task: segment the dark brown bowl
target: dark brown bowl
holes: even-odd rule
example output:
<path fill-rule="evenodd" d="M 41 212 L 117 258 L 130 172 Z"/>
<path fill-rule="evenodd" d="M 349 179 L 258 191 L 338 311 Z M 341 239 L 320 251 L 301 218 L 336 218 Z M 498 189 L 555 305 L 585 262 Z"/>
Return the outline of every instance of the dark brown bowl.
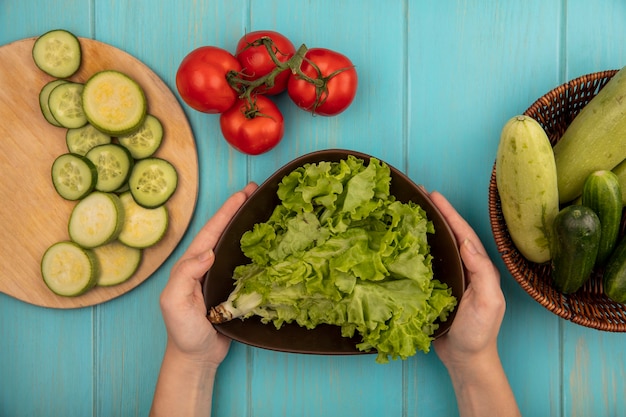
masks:
<path fill-rule="evenodd" d="M 314 152 L 300 157 L 283 166 L 271 176 L 255 191 L 234 216 L 215 247 L 216 261 L 206 276 L 203 286 L 205 301 L 207 308 L 215 306 L 224 301 L 233 289 L 232 275 L 236 266 L 249 263 L 249 259 L 244 256 L 240 248 L 240 237 L 257 223 L 266 221 L 280 201 L 276 194 L 280 181 L 293 170 L 308 163 L 316 163 L 324 161 L 337 162 L 351 154 L 369 163 L 370 155 L 347 150 L 331 149 Z M 256 317 L 251 317 L 244 320 L 236 319 L 226 323 L 214 324 L 217 331 L 232 339 L 252 346 L 286 352 L 337 355 L 371 353 L 359 351 L 355 345 L 361 341 L 356 337 L 351 339 L 342 337 L 338 326 L 322 325 L 310 330 L 301 327 L 294 323 L 284 325 L 278 330 L 271 324 L 264 324 Z M 391 192 L 400 201 L 405 202 L 412 201 L 423 208 L 434 225 L 436 233 L 428 236 L 433 262 L 434 276 L 451 287 L 453 295 L 460 301 L 465 288 L 465 276 L 456 241 L 452 232 L 440 213 L 425 192 L 400 171 L 391 166 Z M 447 321 L 441 323 L 433 336 L 437 338 L 447 332 L 455 316 L 456 308 L 450 315 Z"/>

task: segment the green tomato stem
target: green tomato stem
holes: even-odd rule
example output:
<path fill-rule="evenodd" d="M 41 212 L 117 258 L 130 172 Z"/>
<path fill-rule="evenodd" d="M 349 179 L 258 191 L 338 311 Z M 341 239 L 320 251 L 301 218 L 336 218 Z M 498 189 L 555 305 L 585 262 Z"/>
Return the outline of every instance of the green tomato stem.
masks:
<path fill-rule="evenodd" d="M 316 91 L 316 98 L 311 110 L 314 113 L 318 107 L 326 101 L 328 94 L 328 89 L 327 84 L 330 79 L 338 74 L 351 68 L 351 67 L 339 69 L 327 76 L 323 75 L 321 70 L 314 62 L 307 60 L 306 55 L 308 49 L 305 44 L 302 44 L 291 58 L 284 62 L 279 60 L 274 50 L 274 44 L 270 37 L 263 37 L 247 46 L 250 47 L 263 45 L 266 49 L 275 66 L 272 71 L 264 76 L 254 80 L 247 79 L 245 74 L 235 71 L 229 71 L 226 76 L 228 82 L 239 94 L 239 98 L 247 100 L 248 104 L 248 109 L 245 116 L 251 118 L 257 115 L 254 96 L 259 88 L 263 86 L 270 88 L 274 86 L 276 77 L 285 71 L 289 71 L 295 76 L 314 86 Z M 305 60 L 312 66 L 316 73 L 316 77 L 313 78 L 305 74 L 301 69 L 302 64 Z"/>
<path fill-rule="evenodd" d="M 273 44 L 272 40 L 268 38 L 261 38 L 260 43 L 265 46 L 271 59 L 275 63 L 276 68 L 266 75 L 255 80 L 246 79 L 245 75 L 236 71 L 229 71 L 226 77 L 231 87 L 240 93 L 239 98 L 250 100 L 255 90 L 262 86 L 271 87 L 274 85 L 275 79 L 278 75 L 287 70 L 302 79 L 314 85 L 318 88 L 323 88 L 326 82 L 321 76 L 319 69 L 318 70 L 319 78 L 312 78 L 308 76 L 301 71 L 301 67 L 302 63 L 305 59 L 305 55 L 308 49 L 304 44 L 299 47 L 295 54 L 291 58 L 284 62 L 280 61 L 272 48 Z"/>

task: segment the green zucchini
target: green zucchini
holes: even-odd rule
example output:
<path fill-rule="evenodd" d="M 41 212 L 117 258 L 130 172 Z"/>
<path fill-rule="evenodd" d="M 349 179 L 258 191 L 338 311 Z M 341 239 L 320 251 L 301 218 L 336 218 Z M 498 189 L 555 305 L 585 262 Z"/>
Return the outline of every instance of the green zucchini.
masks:
<path fill-rule="evenodd" d="M 563 208 L 555 217 L 553 225 L 552 258 L 551 262 L 553 283 L 556 289 L 564 294 L 575 293 L 590 277 L 594 267 L 598 251 L 601 233 L 601 227 L 599 218 L 591 208 L 580 205 L 573 205 Z"/>
<path fill-rule="evenodd" d="M 603 170 L 596 171 L 589 176 L 584 183 L 582 195 L 582 205 L 589 207 L 598 215 L 601 226 L 601 234 L 598 252 L 596 262 L 596 266 L 604 265 L 606 261 L 612 252 L 616 244 L 619 234 L 623 208 L 621 190 L 617 176 L 612 171 Z"/>
<path fill-rule="evenodd" d="M 606 264 L 603 276 L 603 288 L 605 295 L 614 301 L 621 303 L 626 303 L 626 237 L 618 243 Z"/>
<path fill-rule="evenodd" d="M 612 172 L 616 174 L 620 186 L 622 197 L 622 202 L 623 206 L 626 206 L 626 160 L 624 160 L 614 168 L 613 167 Z"/>
<path fill-rule="evenodd" d="M 599 170 L 611 170 L 626 158 L 626 119 L 624 115 L 626 111 L 626 66 L 614 75 L 611 79 L 585 107 L 580 112 L 568 127 L 559 141 L 554 147 L 554 152 L 557 170 L 560 203 L 570 202 L 580 195 L 586 178 L 593 172 Z"/>
<path fill-rule="evenodd" d="M 530 261 L 538 263 L 550 261 L 550 234 L 553 221 L 559 210 L 556 168 L 551 145 L 545 131 L 537 121 L 527 116 L 516 116 L 509 120 L 503 127 L 497 152 L 496 165 L 496 179 L 503 215 L 512 241 L 523 256 Z"/>

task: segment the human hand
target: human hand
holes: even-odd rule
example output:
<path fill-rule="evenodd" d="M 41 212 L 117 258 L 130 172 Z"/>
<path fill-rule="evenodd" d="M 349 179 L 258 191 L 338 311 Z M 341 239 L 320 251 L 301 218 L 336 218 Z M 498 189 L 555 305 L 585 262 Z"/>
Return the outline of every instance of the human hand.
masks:
<path fill-rule="evenodd" d="M 448 369 L 461 368 L 470 364 L 476 364 L 479 359 L 498 360 L 497 338 L 505 310 L 505 300 L 500 285 L 500 274 L 492 262 L 476 233 L 447 200 L 439 192 L 433 192 L 430 197 L 443 215 L 451 228 L 459 245 L 461 257 L 465 267 L 468 284 L 460 303 L 453 323 L 447 333 L 433 342 L 436 353 Z"/>
<path fill-rule="evenodd" d="M 499 357 L 497 346 L 497 339 L 505 310 L 505 300 L 500 285 L 500 274 L 489 257 L 478 236 L 472 228 L 440 193 L 434 192 L 429 195 L 434 204 L 438 207 L 454 233 L 465 269 L 468 285 L 459 304 L 455 318 L 448 332 L 433 342 L 435 351 L 448 370 L 454 388 L 461 417 L 470 417 L 490 415 L 519 417 L 521 414 Z"/>
<path fill-rule="evenodd" d="M 250 183 L 243 190 L 232 195 L 203 227 L 198 233 L 188 248 L 172 269 L 169 280 L 160 297 L 160 304 L 167 332 L 167 344 L 155 390 L 150 415 L 155 417 L 176 415 L 191 416 L 209 416 L 211 412 L 213 386 L 217 369 L 228 352 L 230 340 L 216 331 L 206 317 L 207 311 L 204 301 L 201 284 L 207 270 L 213 265 L 214 259 L 213 249 L 225 228 L 236 212 L 256 188 L 256 184 Z"/>
<path fill-rule="evenodd" d="M 258 186 L 251 182 L 242 190 L 231 196 L 197 234 L 188 248 L 172 268 L 169 280 L 160 297 L 160 304 L 168 336 L 167 349 L 192 360 L 207 364 L 216 368 L 224 359 L 229 349 L 230 340 L 217 332 L 206 317 L 207 312 L 202 291 L 202 281 L 207 270 L 212 266 L 215 259 L 213 249 L 228 223 L 236 212 Z"/>

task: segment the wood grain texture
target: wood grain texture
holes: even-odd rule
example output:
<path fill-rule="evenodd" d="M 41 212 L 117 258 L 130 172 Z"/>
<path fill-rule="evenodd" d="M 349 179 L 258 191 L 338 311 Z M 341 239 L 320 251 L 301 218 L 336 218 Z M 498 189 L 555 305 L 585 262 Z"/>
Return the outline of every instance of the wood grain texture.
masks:
<path fill-rule="evenodd" d="M 563 389 L 562 393 L 563 415 L 579 417 L 587 415 L 626 416 L 626 358 L 624 354 L 626 343 L 626 334 L 602 332 L 565 322 L 561 322 L 562 366 Z M 626 13 L 626 3 L 615 0 L 591 4 L 582 0 L 568 1 L 564 35 L 567 47 L 563 54 L 564 61 L 568 64 L 563 66 L 562 77 L 563 81 L 582 75 L 605 69 L 618 69 L 626 65 L 626 49 L 620 41 L 626 37 L 626 28 L 622 23 Z"/>
<path fill-rule="evenodd" d="M 288 0 L 198 0 L 191 2 L 151 1 L 60 0 L 46 3 L 26 1 L 0 1 L 0 44 L 34 36 L 55 27 L 65 27 L 82 36 L 104 41 L 142 60 L 175 93 L 175 72 L 184 55 L 200 45 L 217 45 L 231 50 L 245 30 L 272 29 L 285 33 L 297 45 L 328 47 L 347 54 L 357 66 L 360 84 L 355 103 L 337 118 L 314 117 L 294 107 L 286 96 L 276 99 L 287 120 L 285 140 L 270 153 L 250 158 L 231 149 L 220 136 L 218 116 L 201 114 L 181 104 L 195 135 L 199 166 L 199 190 L 196 209 L 179 245 L 148 280 L 123 297 L 82 309 L 53 309 L 38 307 L 0 293 L 0 416 L 147 416 L 166 338 L 157 300 L 173 265 L 197 231 L 229 195 L 251 180 L 259 182 L 292 158 L 321 148 L 348 147 L 375 155 L 406 171 L 413 180 L 444 193 L 475 228 L 500 270 L 507 308 L 499 340 L 499 352 L 524 416 L 618 416 L 626 414 L 624 335 L 600 332 L 562 321 L 532 300 L 510 277 L 498 258 L 487 221 L 487 186 L 502 122 L 522 111 L 546 91 L 577 75 L 625 65 L 626 5 L 622 0 L 595 2 L 572 0 L 514 2 L 478 0 L 412 1 L 385 2 L 362 0 L 300 2 Z M 445 416 L 458 414 L 447 372 L 433 351 L 385 367 L 372 363 L 367 356 L 360 358 L 296 355 L 265 351 L 235 343 L 218 373 L 212 416 L 264 417 L 269 416 Z"/>
<path fill-rule="evenodd" d="M 504 6 L 497 2 L 474 4 L 457 1 L 417 5 L 409 3 L 408 45 L 415 45 L 408 49 L 409 68 L 415 68 L 409 75 L 409 146 L 407 155 L 421 155 L 408 159 L 409 175 L 415 178 L 423 178 L 427 189 L 443 192 L 474 228 L 495 262 L 500 261 L 489 227 L 487 196 L 488 185 L 502 126 L 510 117 L 525 110 L 536 98 L 544 93 L 542 89 L 558 81 L 558 61 L 551 59 L 561 34 L 558 25 L 552 24 L 560 18 L 560 4 L 534 1 Z M 546 344 L 557 347 L 559 342 L 558 319 L 529 303 L 527 295 L 499 263 L 508 308 L 500 336 L 500 350 L 507 372 L 518 376 L 511 381 L 524 415 L 543 415 L 546 409 L 557 412 L 561 403 L 551 401 L 560 388 L 559 350 L 545 348 Z M 437 401 L 442 395 L 436 391 L 444 388 L 450 397 L 453 391 L 435 363 L 424 366 L 424 361 L 409 362 L 409 389 L 417 395 L 409 397 L 410 408 L 415 409 L 430 398 L 441 415 L 454 415 L 457 411 L 454 403 Z M 526 383 L 534 372 L 540 376 L 531 384 Z M 524 367 L 517 358 L 524 358 Z M 435 379 L 438 384 L 427 384 Z"/>
<path fill-rule="evenodd" d="M 0 107 L 2 146 L 0 161 L 4 174 L 8 174 L 0 184 L 0 193 L 4 198 L 3 209 L 0 213 L 1 231 L 3 238 L 0 242 L 0 261 L 4 266 L 0 284 L 0 291 L 26 302 L 45 307 L 64 308 L 76 308 L 102 303 L 130 291 L 148 278 L 172 252 L 186 230 L 194 210 L 198 189 L 198 169 L 195 142 L 191 129 L 177 100 L 160 78 L 139 60 L 121 50 L 97 41 L 81 38 L 82 60 L 81 68 L 70 80 L 83 83 L 98 70 L 113 69 L 127 73 L 142 86 L 148 100 L 149 112 L 163 122 L 164 142 L 155 155 L 169 160 L 178 170 L 179 180 L 177 191 L 166 204 L 171 219 L 166 234 L 158 244 L 143 251 L 143 258 L 138 270 L 127 282 L 111 287 L 97 287 L 78 297 L 61 297 L 51 292 L 41 279 L 40 266 L 41 258 L 46 249 L 55 242 L 68 239 L 67 223 L 75 202 L 67 201 L 59 197 L 51 183 L 50 168 L 55 157 L 67 152 L 65 141 L 66 129 L 53 127 L 42 117 L 38 103 L 39 91 L 51 78 L 34 65 L 31 54 L 34 38 L 28 38 L 0 47 L 0 62 L 10 62 L 21 71 L 15 71 L 12 66 L 4 65 L 0 67 L 0 102 L 11 104 Z"/>

